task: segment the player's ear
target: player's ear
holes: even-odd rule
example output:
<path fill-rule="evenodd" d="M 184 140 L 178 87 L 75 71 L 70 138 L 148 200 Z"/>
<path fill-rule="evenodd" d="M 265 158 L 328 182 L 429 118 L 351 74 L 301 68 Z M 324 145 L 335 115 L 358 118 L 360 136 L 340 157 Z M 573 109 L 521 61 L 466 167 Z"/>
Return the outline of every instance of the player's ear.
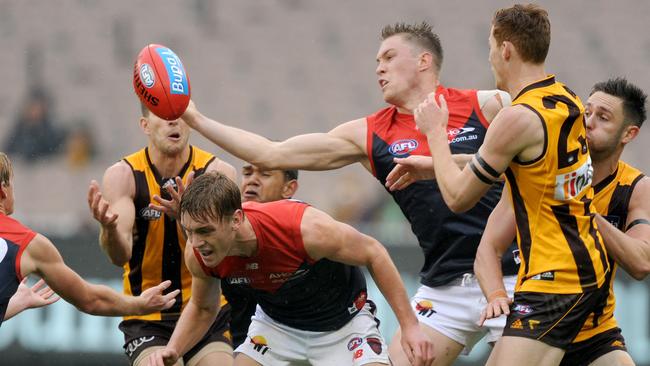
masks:
<path fill-rule="evenodd" d="M 514 46 L 511 42 L 505 41 L 504 40 L 500 46 L 501 55 L 504 60 L 509 61 L 512 55 L 514 50 Z"/>
<path fill-rule="evenodd" d="M 8 192 L 9 186 L 8 188 L 8 183 L 4 182 L 1 182 L 0 185 L 0 199 L 5 199 L 7 196 L 8 198 Z"/>
<path fill-rule="evenodd" d="M 149 119 L 143 116 L 141 116 L 139 120 L 139 124 L 141 129 L 147 134 L 149 133 Z"/>
<path fill-rule="evenodd" d="M 421 71 L 425 71 L 433 67 L 433 55 L 429 52 L 424 52 L 420 54 L 418 61 L 418 70 Z"/>
<path fill-rule="evenodd" d="M 292 198 L 298 188 L 298 184 L 297 180 L 293 179 L 285 183 L 282 189 L 282 197 L 285 199 Z"/>
<path fill-rule="evenodd" d="M 639 127 L 633 124 L 630 125 L 626 127 L 625 127 L 624 131 L 622 135 L 621 142 L 624 146 L 625 145 L 635 139 L 638 134 L 640 131 Z"/>
<path fill-rule="evenodd" d="M 238 230 L 242 223 L 244 218 L 244 214 L 242 209 L 238 209 L 233 213 L 232 220 L 232 230 L 234 231 Z"/>

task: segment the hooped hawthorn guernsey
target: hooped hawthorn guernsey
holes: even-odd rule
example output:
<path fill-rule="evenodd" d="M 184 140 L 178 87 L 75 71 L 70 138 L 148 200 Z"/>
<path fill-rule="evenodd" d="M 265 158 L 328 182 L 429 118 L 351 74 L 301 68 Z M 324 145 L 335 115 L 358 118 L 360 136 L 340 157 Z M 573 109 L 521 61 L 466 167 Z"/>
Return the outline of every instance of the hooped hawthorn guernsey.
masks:
<path fill-rule="evenodd" d="M 478 246 L 489 216 L 499 200 L 504 184 L 498 182 L 482 197 L 475 207 L 464 213 L 458 214 L 452 212 L 446 204 L 435 180 L 415 182 L 405 189 L 390 193 L 410 223 L 414 234 L 423 250 L 425 259 L 420 275 L 422 285 L 433 287 L 445 285 L 465 273 L 473 273 L 473 266 Z M 431 156 L 426 136 L 417 129 L 413 115 L 399 113 L 396 107 L 392 106 L 383 109 L 367 117 L 367 154 L 370 159 L 373 174 L 385 187 L 386 177 L 395 166 L 393 160 L 396 156 L 402 158 L 411 155 L 422 155 Z M 449 111 L 448 130 L 448 141 L 452 154 L 475 154 L 483 142 L 489 124 L 481 111 L 476 90 L 460 90 L 439 86 L 436 91 L 436 95 L 444 95 Z M 513 257 L 513 250 L 517 248 L 513 245 L 503 256 L 502 268 L 504 275 L 513 275 L 517 273 L 517 266 Z"/>
<path fill-rule="evenodd" d="M 645 176 L 642 172 L 624 162 L 619 160 L 616 171 L 612 174 L 594 186 L 594 198 L 592 203 L 596 211 L 621 231 L 625 232 L 629 209 L 629 203 L 636 184 Z M 614 317 L 615 303 L 615 297 L 613 288 L 617 265 L 613 258 L 608 255 L 607 260 L 611 270 L 606 276 L 602 291 L 607 291 L 604 299 L 586 321 L 574 342 L 581 342 L 596 335 L 617 327 L 617 322 Z"/>
<path fill-rule="evenodd" d="M 583 104 L 574 93 L 551 76 L 524 87 L 513 101 L 513 105 L 520 105 L 536 113 L 544 129 L 545 139 L 544 150 L 538 158 L 528 162 L 513 160 L 505 172 L 511 194 L 515 215 L 521 263 L 516 291 L 525 291 L 560 294 L 576 294 L 601 288 L 609 268 L 606 258 L 607 254 L 594 222 L 594 209 L 592 205 L 593 191 L 591 184 L 593 170 L 587 146 Z"/>
<path fill-rule="evenodd" d="M 363 307 L 367 299 L 367 291 L 364 275 L 358 267 L 323 259 L 316 261 L 309 257 L 305 249 L 300 228 L 304 212 L 309 206 L 305 203 L 293 200 L 283 200 L 267 203 L 246 202 L 242 205 L 245 216 L 251 224 L 256 236 L 258 248 L 252 257 L 226 256 L 216 267 L 206 267 L 198 251 L 194 250 L 196 257 L 206 274 L 219 278 L 252 294 L 265 313 L 278 322 L 296 329 L 311 331 L 334 331 L 346 325 Z"/>
<path fill-rule="evenodd" d="M 132 255 L 130 260 L 124 266 L 123 285 L 125 294 L 137 296 L 147 289 L 167 280 L 172 282 L 170 289 L 180 289 L 181 291 L 172 307 L 163 311 L 141 316 L 128 316 L 123 319 L 158 320 L 177 320 L 181 311 L 191 296 L 191 275 L 186 267 L 184 257 L 185 239 L 177 221 L 158 211 L 149 208 L 149 203 L 158 204 L 153 199 L 154 194 L 169 200 L 169 195 L 165 188 L 168 184 L 175 187 L 174 177 L 162 177 L 150 160 L 148 147 L 128 156 L 123 159 L 132 169 L 136 187 L 134 200 L 135 214 Z M 178 175 L 185 181 L 190 172 L 194 171 L 197 178 L 215 158 L 212 154 L 190 145 L 190 156 Z"/>
<path fill-rule="evenodd" d="M 22 278 L 20 266 L 22 253 L 37 234 L 17 221 L 3 214 L 0 214 L 0 326 L 3 321 L 10 298 L 14 295 Z"/>

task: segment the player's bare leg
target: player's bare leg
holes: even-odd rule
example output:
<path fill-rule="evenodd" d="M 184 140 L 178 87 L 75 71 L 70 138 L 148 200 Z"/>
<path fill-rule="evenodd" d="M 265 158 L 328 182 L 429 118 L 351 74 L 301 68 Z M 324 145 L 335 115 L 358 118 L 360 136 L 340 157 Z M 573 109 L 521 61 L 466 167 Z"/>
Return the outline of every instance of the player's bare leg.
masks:
<path fill-rule="evenodd" d="M 233 358 L 233 351 L 231 346 L 223 342 L 213 342 L 208 344 L 204 347 L 187 362 L 187 366 L 206 366 L 215 365 L 232 366 L 234 361 Z"/>
<path fill-rule="evenodd" d="M 622 350 L 615 350 L 600 357 L 588 365 L 591 366 L 634 366 L 635 364 L 630 355 L 626 352 Z"/>
<path fill-rule="evenodd" d="M 261 364 L 245 354 L 241 353 L 236 353 L 235 356 L 234 365 L 237 366 L 261 366 Z"/>
<path fill-rule="evenodd" d="M 432 342 L 434 346 L 434 351 L 435 359 L 433 365 L 436 366 L 444 366 L 451 365 L 456 359 L 464 347 L 464 346 L 430 327 L 420 323 L 420 327 Z M 406 355 L 403 350 L 400 342 L 401 338 L 401 330 L 398 329 L 391 342 L 389 349 L 389 354 L 391 361 L 394 366 L 409 366 L 410 364 Z"/>
<path fill-rule="evenodd" d="M 564 350 L 557 348 L 536 340 L 520 337 L 504 336 L 498 341 L 485 366 L 518 366 L 522 365 L 539 366 L 558 366 L 564 355 Z"/>

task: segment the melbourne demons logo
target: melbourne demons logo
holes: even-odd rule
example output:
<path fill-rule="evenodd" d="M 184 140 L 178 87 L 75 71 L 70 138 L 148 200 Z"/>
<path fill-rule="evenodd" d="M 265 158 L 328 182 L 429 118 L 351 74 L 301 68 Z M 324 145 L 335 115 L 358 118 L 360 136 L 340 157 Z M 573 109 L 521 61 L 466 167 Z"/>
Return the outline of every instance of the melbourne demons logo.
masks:
<path fill-rule="evenodd" d="M 392 143 L 388 149 L 389 153 L 394 156 L 401 156 L 406 155 L 413 151 L 417 149 L 419 143 L 414 139 L 403 139 Z"/>
<path fill-rule="evenodd" d="M 556 176 L 555 195 L 555 199 L 565 201 L 563 200 L 568 200 L 578 196 L 587 188 L 591 186 L 593 174 L 593 169 L 590 157 L 584 164 L 574 171 L 562 174 Z"/>

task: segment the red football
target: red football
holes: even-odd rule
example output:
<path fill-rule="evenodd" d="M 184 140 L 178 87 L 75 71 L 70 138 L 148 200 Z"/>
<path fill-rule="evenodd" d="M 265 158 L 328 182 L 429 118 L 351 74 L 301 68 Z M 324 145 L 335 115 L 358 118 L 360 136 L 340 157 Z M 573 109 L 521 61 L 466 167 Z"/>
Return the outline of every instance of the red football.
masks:
<path fill-rule="evenodd" d="M 180 58 L 170 49 L 164 46 L 156 44 L 149 44 L 140 51 L 134 65 L 133 84 L 135 92 L 143 104 L 156 115 L 166 120 L 174 120 L 180 117 L 186 109 L 190 100 L 190 83 Z"/>

